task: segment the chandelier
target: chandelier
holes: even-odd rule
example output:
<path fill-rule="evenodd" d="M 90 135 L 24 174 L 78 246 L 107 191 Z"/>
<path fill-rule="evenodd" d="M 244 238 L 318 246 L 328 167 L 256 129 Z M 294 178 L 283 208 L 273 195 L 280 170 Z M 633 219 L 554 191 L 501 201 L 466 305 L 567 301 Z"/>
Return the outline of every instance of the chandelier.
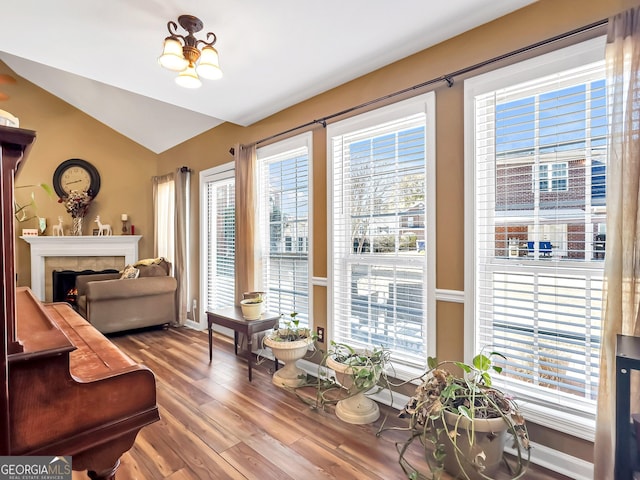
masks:
<path fill-rule="evenodd" d="M 203 29 L 203 22 L 196 17 L 189 15 L 182 15 L 177 19 L 180 26 L 189 33 L 185 36 L 177 33 L 177 24 L 170 20 L 167 25 L 170 36 L 165 38 L 163 52 L 158 59 L 160 65 L 172 71 L 180 72 L 175 80 L 178 85 L 188 88 L 198 88 L 202 84 L 199 77 L 210 79 L 218 79 L 222 77 L 222 71 L 219 66 L 218 51 L 212 46 L 216 43 L 217 37 L 212 31 L 206 34 L 207 41 L 198 39 L 193 34 Z M 204 45 L 200 51 L 199 45 Z"/>

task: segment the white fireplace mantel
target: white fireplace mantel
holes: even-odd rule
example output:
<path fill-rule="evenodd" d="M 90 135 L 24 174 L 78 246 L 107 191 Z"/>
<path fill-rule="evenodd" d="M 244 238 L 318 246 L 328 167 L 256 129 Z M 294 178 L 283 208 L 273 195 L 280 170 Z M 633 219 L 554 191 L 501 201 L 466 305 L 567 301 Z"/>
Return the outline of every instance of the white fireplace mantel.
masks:
<path fill-rule="evenodd" d="M 138 258 L 138 245 L 141 235 L 118 235 L 116 236 L 25 236 L 19 237 L 30 244 L 31 270 L 31 289 L 36 297 L 44 302 L 45 297 L 45 257 L 116 256 L 124 256 L 126 264 L 134 264 Z"/>

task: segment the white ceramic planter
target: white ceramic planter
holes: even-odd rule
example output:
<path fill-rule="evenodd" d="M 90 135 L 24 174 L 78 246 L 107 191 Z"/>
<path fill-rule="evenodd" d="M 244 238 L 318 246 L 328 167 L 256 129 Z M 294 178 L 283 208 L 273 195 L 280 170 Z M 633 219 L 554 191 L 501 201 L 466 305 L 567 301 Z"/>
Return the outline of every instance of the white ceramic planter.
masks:
<path fill-rule="evenodd" d="M 354 424 L 364 424 L 371 423 L 377 420 L 380 414 L 378 405 L 364 394 L 364 392 L 358 392 L 358 393 L 345 399 L 339 401 L 336 406 L 336 414 L 338 418 L 347 423 Z M 342 386 L 348 390 L 353 386 L 353 371 L 358 367 L 351 367 L 336 361 L 330 356 L 327 359 L 327 366 L 335 371 L 337 380 Z"/>
<path fill-rule="evenodd" d="M 264 344 L 271 348 L 276 358 L 284 363 L 284 367 L 276 371 L 272 377 L 272 381 L 276 386 L 283 387 L 296 387 L 304 383 L 304 378 L 300 378 L 306 373 L 296 365 L 296 361 L 304 357 L 311 343 L 313 343 L 313 338 L 309 338 L 293 341 L 279 341 L 273 340 L 268 334 L 264 338 Z"/>
<path fill-rule="evenodd" d="M 462 468 L 470 480 L 481 480 L 488 477 L 493 478 L 501 463 L 507 436 L 508 425 L 502 418 L 482 419 L 473 420 L 474 445 L 470 444 L 471 421 L 464 417 L 445 411 L 445 421 L 447 425 L 447 430 L 457 432 L 456 438 L 457 450 L 444 431 L 438 441 L 444 444 L 446 454 L 444 464 L 444 469 L 455 477 L 461 475 Z M 478 472 L 473 463 L 469 459 L 475 459 L 483 465 L 482 476 Z"/>
<path fill-rule="evenodd" d="M 247 300 L 242 300 L 240 304 L 242 312 L 243 317 L 247 320 L 255 320 L 259 319 L 263 311 L 264 302 L 255 303 L 254 300 L 249 299 Z"/>

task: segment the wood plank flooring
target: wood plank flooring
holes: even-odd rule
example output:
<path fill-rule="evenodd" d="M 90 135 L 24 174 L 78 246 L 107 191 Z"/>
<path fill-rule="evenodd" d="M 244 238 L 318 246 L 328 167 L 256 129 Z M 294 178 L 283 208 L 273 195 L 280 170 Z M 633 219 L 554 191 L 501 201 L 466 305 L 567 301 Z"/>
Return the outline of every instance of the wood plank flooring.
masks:
<path fill-rule="evenodd" d="M 375 434 L 384 416 L 388 414 L 388 422 L 402 425 L 394 410 L 381 406 L 381 420 L 371 425 L 355 426 L 340 422 L 333 413 L 313 410 L 291 393 L 277 387 L 270 382 L 273 362 L 267 361 L 254 369 L 252 382 L 248 382 L 246 360 L 234 355 L 232 341 L 216 335 L 214 342 L 213 363 L 208 363 L 208 346 L 206 333 L 184 328 L 163 330 L 149 330 L 111 337 L 112 341 L 136 361 L 149 367 L 156 375 L 160 421 L 143 429 L 131 450 L 124 455 L 117 476 L 118 480 L 207 480 L 211 479 L 300 480 L 388 480 L 405 478 L 398 462 L 395 442 L 404 440 L 405 434 L 390 431 L 377 438 Z M 525 478 L 533 480 L 564 479 L 568 478 L 532 466 Z M 410 453 L 415 464 L 422 462 L 417 448 Z M 73 480 L 87 479 L 85 472 L 73 472 Z M 509 475 L 500 473 L 499 479 L 506 479 Z"/>

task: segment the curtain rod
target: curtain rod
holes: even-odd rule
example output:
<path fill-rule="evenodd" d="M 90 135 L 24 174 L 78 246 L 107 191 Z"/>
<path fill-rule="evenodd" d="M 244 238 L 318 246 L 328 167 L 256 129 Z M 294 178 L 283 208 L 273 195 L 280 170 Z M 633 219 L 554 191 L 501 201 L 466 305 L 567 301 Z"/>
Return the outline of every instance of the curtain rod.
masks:
<path fill-rule="evenodd" d="M 466 74 L 489 65 L 556 42 L 606 25 L 609 19 L 603 19 L 598 21 L 521 48 L 489 59 L 481 62 L 409 87 L 329 115 L 297 126 L 292 128 L 261 139 L 256 142 L 257 145 L 304 128 L 319 124 L 326 128 L 327 121 L 332 119 L 364 108 L 433 84 L 441 82 L 446 82 L 448 87 L 452 87 L 454 82 L 454 77 Z M 233 148 L 229 151 L 233 154 Z"/>

